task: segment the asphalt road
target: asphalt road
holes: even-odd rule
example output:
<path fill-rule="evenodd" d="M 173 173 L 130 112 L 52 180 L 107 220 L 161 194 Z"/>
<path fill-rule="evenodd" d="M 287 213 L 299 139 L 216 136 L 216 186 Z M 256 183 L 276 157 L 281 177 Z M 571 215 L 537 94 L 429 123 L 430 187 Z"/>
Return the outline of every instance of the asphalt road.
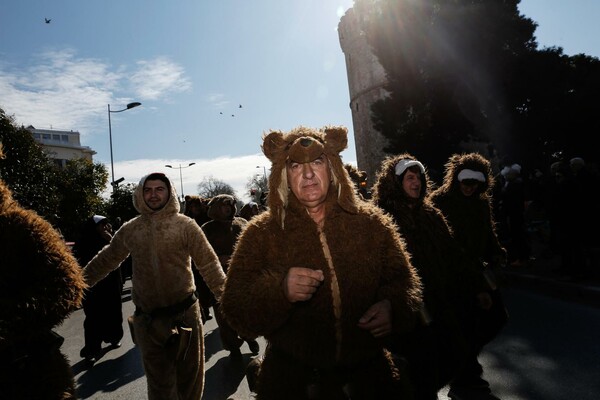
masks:
<path fill-rule="evenodd" d="M 505 301 L 510 313 L 510 322 L 500 335 L 485 348 L 480 360 L 484 366 L 484 377 L 490 382 L 493 392 L 503 400 L 596 400 L 600 398 L 600 309 L 558 299 L 516 288 L 504 289 Z M 70 359 L 77 383 L 80 397 L 84 399 L 146 399 L 146 384 L 138 349 L 132 344 L 128 328 L 124 323 L 125 335 L 122 348 L 107 351 L 91 369 L 79 356 L 79 351 L 83 344 L 83 310 L 78 310 L 57 331 L 66 338 L 62 350 Z M 244 374 L 245 367 L 252 357 L 246 343 L 242 347 L 243 359 L 232 359 L 222 348 L 214 318 L 205 325 L 206 373 L 204 399 L 217 400 L 252 400 Z M 125 317 L 134 311 L 130 298 L 125 294 L 123 306 Z M 446 400 L 447 388 L 439 393 L 440 400 Z M 263 350 L 265 341 L 259 340 Z"/>

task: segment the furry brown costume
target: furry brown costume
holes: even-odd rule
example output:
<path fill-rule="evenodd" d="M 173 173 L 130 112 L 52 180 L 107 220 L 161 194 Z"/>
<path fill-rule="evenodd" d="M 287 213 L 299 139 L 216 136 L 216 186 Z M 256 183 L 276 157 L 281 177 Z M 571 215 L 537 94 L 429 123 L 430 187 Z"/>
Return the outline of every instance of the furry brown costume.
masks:
<path fill-rule="evenodd" d="M 218 257 L 225 272 L 227 271 L 232 253 L 239 236 L 248 222 L 243 218 L 235 216 L 237 211 L 236 201 L 233 196 L 225 194 L 221 194 L 212 198 L 208 205 L 208 215 L 211 220 L 203 225 L 202 229 Z M 235 330 L 231 328 L 220 312 L 218 305 L 215 305 L 215 311 L 219 328 L 219 333 L 224 349 L 230 351 L 232 355 L 241 355 L 239 349 L 246 339 L 253 353 L 257 354 L 259 350 L 259 346 L 256 340 L 240 338 Z"/>
<path fill-rule="evenodd" d="M 490 162 L 478 153 L 452 154 L 445 166 L 446 170 L 443 185 L 430 195 L 435 205 L 440 208 L 452 228 L 457 240 L 468 255 L 481 261 L 481 271 L 484 272 L 484 264 L 497 265 L 505 263 L 506 253 L 498 240 L 493 219 L 491 193 L 494 182 Z M 481 391 L 476 387 L 483 387 L 484 394 L 489 394 L 487 382 L 481 378 L 482 368 L 476 359 L 485 344 L 492 340 L 507 322 L 508 316 L 503 303 L 500 291 L 491 286 L 488 290 L 494 301 L 491 310 L 482 310 L 473 302 L 467 305 L 469 312 L 465 322 L 471 324 L 471 328 L 465 330 L 470 343 L 472 354 L 467 360 L 465 367 L 453 382 L 449 396 L 460 395 L 473 396 L 472 391 Z M 460 180 L 467 182 L 478 182 L 475 192 L 468 197 L 462 193 Z"/>
<path fill-rule="evenodd" d="M 371 198 L 371 193 L 367 189 L 367 173 L 359 169 L 355 166 L 351 164 L 344 164 L 344 167 L 348 173 L 351 180 L 354 184 L 357 191 L 360 197 L 366 200 Z"/>
<path fill-rule="evenodd" d="M 55 229 L 33 211 L 22 208 L 13 199 L 9 188 L 0 179 L 0 252 L 2 259 L 0 266 L 0 399 L 76 399 L 75 388 L 70 365 L 59 349 L 63 339 L 50 331 L 65 320 L 69 314 L 81 305 L 85 285 L 79 266 L 66 245 Z"/>
<path fill-rule="evenodd" d="M 194 266 L 193 261 L 192 262 L 192 267 L 196 289 L 196 293 L 198 297 L 201 307 L 201 314 L 203 323 L 213 318 L 209 308 L 215 305 L 215 298 L 202 277 Z M 210 199 L 194 195 L 185 195 L 184 215 L 185 215 L 195 220 L 200 227 L 205 223 L 210 221 L 208 214 L 208 204 Z"/>
<path fill-rule="evenodd" d="M 377 301 L 388 300 L 391 304 L 394 330 L 398 332 L 411 328 L 420 302 L 420 283 L 391 219 L 374 206 L 359 200 L 338 154 L 347 146 L 347 130 L 340 127 L 330 127 L 320 131 L 300 126 L 289 133 L 273 131 L 264 136 L 263 151 L 272 163 L 269 185 L 268 211 L 254 218 L 242 233 L 231 261 L 221 306 L 230 323 L 239 333 L 250 337 L 262 335 L 269 341 L 259 375 L 257 391 L 259 399 L 337 399 L 392 398 L 400 395 L 396 385 L 398 377 L 381 340 L 357 326 L 364 313 Z M 299 162 L 308 162 L 322 155 L 326 155 L 331 171 L 331 182 L 326 201 L 326 216 L 320 229 L 288 187 L 286 164 L 289 159 Z M 290 303 L 281 285 L 290 268 L 297 266 L 323 271 L 324 281 L 308 301 Z"/>
<path fill-rule="evenodd" d="M 196 400 L 202 397 L 204 378 L 204 352 L 203 329 L 198 302 L 193 294 L 195 290 L 190 258 L 194 260 L 195 265 L 217 298 L 220 296 L 225 277 L 217 257 L 200 228 L 193 220 L 179 213 L 179 204 L 174 187 L 163 173 L 154 173 L 143 177 L 133 193 L 133 202 L 140 215 L 124 224 L 114 235 L 109 245 L 103 248 L 85 267 L 84 276 L 89 284 L 93 285 L 117 267 L 131 253 L 133 269 L 132 282 L 132 300 L 136 307 L 133 322 L 136 343 L 139 347 L 146 375 L 149 399 L 165 399 Z M 144 191 L 147 181 L 152 183 L 158 181 L 165 182 L 169 194 L 165 206 L 153 210 L 145 200 Z"/>
<path fill-rule="evenodd" d="M 411 255 L 411 261 L 417 270 L 424 286 L 423 297 L 428 316 L 424 314 L 420 324 L 411 332 L 396 336 L 394 349 L 408 359 L 411 378 L 418 399 L 436 399 L 438 390 L 446 385 L 459 367 L 467 352 L 467 347 L 458 318 L 462 312 L 462 297 L 475 298 L 475 294 L 483 290 L 485 283 L 476 270 L 475 263 L 464 256 L 440 210 L 435 207 L 427 197 L 432 184 L 424 167 L 421 172 L 421 165 L 410 166 L 399 175 L 395 168 L 400 162 L 417 161 L 411 154 L 405 154 L 389 157 L 383 162 L 373 190 L 373 202 L 392 215 Z M 408 170 L 420 174 L 421 182 L 420 197 L 416 199 L 408 196 L 401 185 Z"/>

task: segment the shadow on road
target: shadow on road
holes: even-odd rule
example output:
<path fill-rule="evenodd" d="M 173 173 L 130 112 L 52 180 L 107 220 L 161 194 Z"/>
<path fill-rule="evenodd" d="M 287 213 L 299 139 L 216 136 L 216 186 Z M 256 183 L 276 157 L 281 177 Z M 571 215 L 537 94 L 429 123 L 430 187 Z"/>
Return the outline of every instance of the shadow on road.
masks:
<path fill-rule="evenodd" d="M 251 354 L 243 354 L 242 356 L 234 357 L 225 356 L 219 359 L 211 368 L 206 371 L 205 380 L 205 388 L 204 392 L 206 397 L 212 400 L 227 400 L 232 395 L 237 392 L 241 382 L 244 380 L 246 367 L 252 358 Z"/>
<path fill-rule="evenodd" d="M 75 376 L 79 375 L 77 379 L 78 387 L 77 389 L 79 398 L 88 398 L 98 392 L 112 392 L 119 388 L 144 376 L 144 373 L 138 348 L 135 346 L 121 356 L 117 358 L 109 360 L 91 366 L 83 359 L 72 366 L 72 371 Z"/>

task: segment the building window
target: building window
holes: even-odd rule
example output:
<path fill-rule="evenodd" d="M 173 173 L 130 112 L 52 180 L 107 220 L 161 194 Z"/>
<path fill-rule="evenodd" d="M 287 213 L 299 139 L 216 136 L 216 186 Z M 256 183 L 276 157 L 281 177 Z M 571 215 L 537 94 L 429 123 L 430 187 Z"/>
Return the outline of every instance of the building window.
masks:
<path fill-rule="evenodd" d="M 42 134 L 42 139 L 45 140 L 51 140 L 51 134 Z"/>
<path fill-rule="evenodd" d="M 39 133 L 34 133 L 33 136 L 35 139 L 39 139 L 41 138 Z"/>
<path fill-rule="evenodd" d="M 64 142 L 69 142 L 69 136 L 67 135 L 61 135 L 61 141 Z"/>
<path fill-rule="evenodd" d="M 56 134 L 53 134 L 52 137 L 52 139 L 56 141 L 60 141 L 60 135 Z"/>

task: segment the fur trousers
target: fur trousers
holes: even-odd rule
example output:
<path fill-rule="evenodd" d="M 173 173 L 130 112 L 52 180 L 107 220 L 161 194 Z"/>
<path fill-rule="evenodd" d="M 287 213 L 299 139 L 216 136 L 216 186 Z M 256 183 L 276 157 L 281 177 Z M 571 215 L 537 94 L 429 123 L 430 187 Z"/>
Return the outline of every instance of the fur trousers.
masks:
<path fill-rule="evenodd" d="M 197 400 L 201 398 L 204 384 L 204 354 L 203 331 L 200 316 L 199 302 L 195 303 L 184 311 L 173 315 L 161 316 L 151 316 L 142 313 L 134 316 L 133 321 L 136 343 L 140 349 L 144 368 L 147 379 L 148 400 L 168 400 L 172 399 L 187 400 Z"/>

